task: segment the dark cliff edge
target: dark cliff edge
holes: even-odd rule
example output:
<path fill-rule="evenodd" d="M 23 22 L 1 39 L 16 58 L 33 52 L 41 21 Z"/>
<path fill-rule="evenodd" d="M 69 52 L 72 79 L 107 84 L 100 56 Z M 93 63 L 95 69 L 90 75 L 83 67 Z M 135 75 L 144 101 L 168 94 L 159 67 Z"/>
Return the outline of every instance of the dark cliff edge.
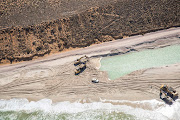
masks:
<path fill-rule="evenodd" d="M 148 32 L 180 26 L 180 4 L 178 0 L 118 0 L 115 2 L 109 3 L 101 5 L 102 4 L 93 5 L 88 8 L 84 9 L 80 12 L 77 11 L 69 15 L 65 15 L 59 18 L 59 19 L 43 22 L 39 24 L 23 25 L 12 26 L 8 28 L 2 28 L 0 31 L 0 64 L 24 61 L 31 60 L 36 57 L 40 57 L 50 53 L 63 51 L 68 49 L 85 47 L 90 45 L 122 38 L 125 36 L 130 36 L 139 34 L 143 34 Z"/>

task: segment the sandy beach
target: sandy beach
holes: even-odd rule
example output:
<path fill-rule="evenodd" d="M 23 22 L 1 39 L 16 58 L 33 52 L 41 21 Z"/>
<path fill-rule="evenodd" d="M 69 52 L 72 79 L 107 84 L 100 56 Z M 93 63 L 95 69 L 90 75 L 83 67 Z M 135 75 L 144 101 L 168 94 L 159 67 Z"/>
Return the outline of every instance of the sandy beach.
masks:
<path fill-rule="evenodd" d="M 127 54 L 134 51 L 141 51 L 147 49 L 154 49 L 172 45 L 180 44 L 180 28 L 170 28 L 172 29 L 163 30 L 142 35 L 135 36 L 94 45 L 88 47 L 65 52 L 52 55 L 42 58 L 31 61 L 23 62 L 15 64 L 7 65 L 0 65 L 0 99 L 22 98 L 26 98 L 31 101 L 31 100 L 36 101 L 45 98 L 51 99 L 55 102 L 64 101 L 72 101 L 88 102 L 99 101 L 100 99 L 127 100 L 140 100 L 159 99 L 159 87 L 163 84 L 167 84 L 171 86 L 176 89 L 179 94 L 180 92 L 180 85 L 177 83 L 180 83 L 180 63 L 154 68 L 139 70 L 122 77 L 115 80 L 109 80 L 107 72 L 99 70 L 100 66 L 100 59 L 103 57 L 116 55 Z M 77 75 L 74 74 L 75 69 L 74 62 L 76 59 L 85 55 L 89 57 L 87 64 L 87 67 L 81 74 Z M 92 78 L 97 78 L 99 81 L 99 83 L 95 84 L 91 82 Z"/>

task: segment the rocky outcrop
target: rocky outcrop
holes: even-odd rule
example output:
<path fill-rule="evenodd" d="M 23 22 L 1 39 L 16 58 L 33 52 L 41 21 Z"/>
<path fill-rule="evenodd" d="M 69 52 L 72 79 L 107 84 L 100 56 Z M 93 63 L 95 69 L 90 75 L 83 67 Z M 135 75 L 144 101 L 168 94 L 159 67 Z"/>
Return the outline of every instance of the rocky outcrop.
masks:
<path fill-rule="evenodd" d="M 180 8 L 177 0 L 157 0 L 159 1 L 151 0 L 118 0 L 114 3 L 109 3 L 105 5 L 94 6 L 88 9 L 81 12 L 76 12 L 70 15 L 64 16 L 59 19 L 53 20 L 49 22 L 42 22 L 41 24 L 21 26 L 11 27 L 4 29 L 0 29 L 0 59 L 1 63 L 11 62 L 16 62 L 21 61 L 30 60 L 37 56 L 37 57 L 42 56 L 49 53 L 62 51 L 67 49 L 85 47 L 90 45 L 113 40 L 121 38 L 124 36 L 129 36 L 139 34 L 143 34 L 147 32 L 163 29 L 175 26 L 180 26 L 180 19 L 179 14 Z"/>

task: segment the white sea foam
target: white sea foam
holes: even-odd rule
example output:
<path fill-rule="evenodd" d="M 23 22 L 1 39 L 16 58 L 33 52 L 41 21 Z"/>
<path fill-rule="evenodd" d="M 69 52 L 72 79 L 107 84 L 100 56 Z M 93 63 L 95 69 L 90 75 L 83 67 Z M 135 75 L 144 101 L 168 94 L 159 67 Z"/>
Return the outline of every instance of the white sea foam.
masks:
<path fill-rule="evenodd" d="M 156 100 L 133 101 L 121 100 L 101 100 L 101 102 L 85 103 L 81 103 L 77 102 L 71 103 L 67 101 L 64 102 L 52 103 L 52 100 L 48 99 L 43 99 L 39 101 L 36 102 L 32 101 L 30 102 L 26 99 L 13 99 L 9 100 L 0 100 L 0 111 L 6 112 L 7 111 L 15 111 L 17 112 L 22 111 L 26 111 L 27 113 L 32 112 L 38 111 L 42 111 L 45 113 L 50 113 L 54 114 L 65 113 L 71 114 L 76 113 L 88 111 L 103 110 L 110 112 L 123 112 L 123 113 L 132 115 L 137 117 L 137 119 L 158 120 L 170 120 L 168 119 L 175 120 L 179 120 L 180 118 L 180 102 L 179 98 L 173 105 L 167 105 L 163 102 Z M 116 103 L 118 105 L 113 105 L 112 103 Z"/>
<path fill-rule="evenodd" d="M 174 105 L 168 105 L 163 102 L 161 102 L 157 100 L 153 99 L 154 100 L 135 101 L 121 100 L 100 100 L 103 102 L 112 102 L 130 104 L 133 106 L 135 106 L 134 108 L 127 106 L 126 105 L 122 107 L 121 105 L 121 111 L 122 111 L 128 114 L 134 115 L 139 118 L 144 119 L 162 120 L 170 119 L 173 120 L 180 120 L 180 99 L 176 100 L 177 101 L 172 104 Z"/>

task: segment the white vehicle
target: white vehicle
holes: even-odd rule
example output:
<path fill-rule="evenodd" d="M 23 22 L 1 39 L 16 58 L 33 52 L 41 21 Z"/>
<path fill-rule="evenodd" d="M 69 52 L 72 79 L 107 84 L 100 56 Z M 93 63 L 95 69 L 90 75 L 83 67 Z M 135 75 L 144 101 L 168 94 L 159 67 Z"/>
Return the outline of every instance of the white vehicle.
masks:
<path fill-rule="evenodd" d="M 99 83 L 99 80 L 95 78 L 92 78 L 92 82 L 95 83 Z"/>

